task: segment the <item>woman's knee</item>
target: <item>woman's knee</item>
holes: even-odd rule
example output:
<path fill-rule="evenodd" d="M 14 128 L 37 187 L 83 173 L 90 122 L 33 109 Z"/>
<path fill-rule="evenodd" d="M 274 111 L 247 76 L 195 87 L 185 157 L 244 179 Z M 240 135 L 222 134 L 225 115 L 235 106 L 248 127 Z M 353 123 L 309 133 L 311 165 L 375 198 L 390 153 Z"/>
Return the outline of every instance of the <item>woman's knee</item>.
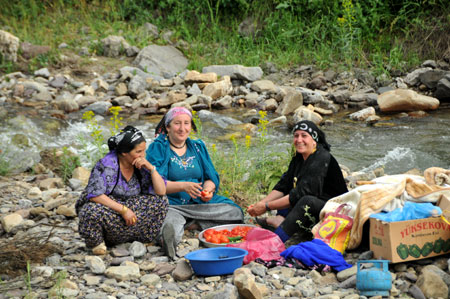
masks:
<path fill-rule="evenodd" d="M 293 209 L 298 210 L 300 209 L 306 212 L 307 211 L 310 213 L 319 213 L 325 204 L 325 201 L 322 200 L 314 196 L 308 195 L 301 197 L 300 199 L 297 203 Z"/>

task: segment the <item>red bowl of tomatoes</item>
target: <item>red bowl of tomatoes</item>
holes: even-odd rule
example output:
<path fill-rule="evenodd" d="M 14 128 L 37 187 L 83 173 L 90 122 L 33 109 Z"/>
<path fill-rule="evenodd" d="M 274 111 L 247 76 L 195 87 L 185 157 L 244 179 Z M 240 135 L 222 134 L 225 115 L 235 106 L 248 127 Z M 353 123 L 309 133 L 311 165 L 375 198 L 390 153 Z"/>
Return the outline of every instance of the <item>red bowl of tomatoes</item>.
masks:
<path fill-rule="evenodd" d="M 218 226 L 203 230 L 198 237 L 199 239 L 205 247 L 223 247 L 231 243 L 239 243 L 245 241 L 246 236 L 249 230 L 258 226 L 253 225 L 242 224 L 231 224 Z"/>

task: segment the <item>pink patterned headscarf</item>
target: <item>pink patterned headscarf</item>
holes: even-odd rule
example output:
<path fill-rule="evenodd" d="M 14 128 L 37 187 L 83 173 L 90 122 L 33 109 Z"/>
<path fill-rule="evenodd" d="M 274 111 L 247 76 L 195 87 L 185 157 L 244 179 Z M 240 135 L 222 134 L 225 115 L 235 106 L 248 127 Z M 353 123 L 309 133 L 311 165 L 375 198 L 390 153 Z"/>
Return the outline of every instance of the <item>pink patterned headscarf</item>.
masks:
<path fill-rule="evenodd" d="M 175 108 L 171 108 L 166 114 L 165 119 L 165 126 L 166 126 L 177 116 L 183 114 L 187 114 L 192 120 L 192 114 L 187 108 L 183 107 L 173 107 Z"/>
<path fill-rule="evenodd" d="M 196 132 L 196 127 L 193 118 L 192 114 L 187 108 L 183 107 L 174 107 L 169 110 L 164 116 L 156 127 L 155 132 L 155 136 L 156 136 L 160 134 L 167 134 L 167 127 L 172 120 L 177 116 L 183 114 L 185 114 L 189 116 L 191 120 L 192 129 Z"/>

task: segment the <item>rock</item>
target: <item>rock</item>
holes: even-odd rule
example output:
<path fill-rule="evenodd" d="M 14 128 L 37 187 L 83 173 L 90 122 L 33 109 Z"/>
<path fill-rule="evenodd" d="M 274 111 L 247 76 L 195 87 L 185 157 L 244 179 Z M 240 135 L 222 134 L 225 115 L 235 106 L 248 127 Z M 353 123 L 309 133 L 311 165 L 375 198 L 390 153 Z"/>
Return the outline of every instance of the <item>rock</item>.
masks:
<path fill-rule="evenodd" d="M 84 108 L 82 112 L 91 111 L 95 113 L 93 114 L 100 115 L 106 115 L 110 107 L 112 107 L 112 104 L 109 102 L 104 101 L 100 101 L 91 104 Z"/>
<path fill-rule="evenodd" d="M 192 71 L 188 71 L 184 79 L 187 83 L 192 83 L 196 82 L 205 83 L 212 83 L 217 82 L 217 74 L 212 72 L 208 73 L 200 73 L 194 70 Z"/>
<path fill-rule="evenodd" d="M 317 125 L 321 123 L 323 119 L 320 114 L 317 113 L 312 110 L 307 108 L 303 106 L 302 106 L 295 110 L 293 117 L 293 122 L 296 123 L 302 120 L 309 120 L 313 122 Z"/>
<path fill-rule="evenodd" d="M 351 277 L 356 275 L 357 271 L 357 266 L 355 265 L 350 268 L 343 270 L 337 273 L 337 280 L 341 282 L 346 280 Z"/>
<path fill-rule="evenodd" d="M 2 217 L 0 221 L 1 221 L 2 226 L 5 231 L 5 232 L 9 233 L 13 228 L 19 225 L 23 222 L 23 219 L 21 215 L 17 213 L 13 213 Z"/>
<path fill-rule="evenodd" d="M 439 106 L 439 101 L 435 98 L 419 94 L 412 90 L 396 89 L 398 90 L 388 91 L 378 96 L 378 104 L 382 112 L 388 112 L 411 111 L 422 110 L 436 110 Z"/>
<path fill-rule="evenodd" d="M 159 83 L 161 87 L 170 87 L 174 85 L 172 84 L 174 84 L 172 79 L 161 79 Z"/>
<path fill-rule="evenodd" d="M 90 171 L 84 167 L 80 167 L 82 166 L 75 168 L 72 173 L 72 178 L 80 180 L 83 184 L 84 186 L 87 185 L 90 175 Z"/>
<path fill-rule="evenodd" d="M 255 276 L 252 274 L 250 269 L 244 268 L 239 268 L 234 271 L 233 276 L 233 283 L 237 288 L 240 295 L 244 298 L 252 299 L 256 299 L 263 298 L 260 290 L 255 282 Z"/>
<path fill-rule="evenodd" d="M 430 69 L 432 70 L 427 70 L 419 74 L 419 79 L 421 83 L 425 85 L 428 89 L 434 89 L 436 86 L 438 81 L 442 79 L 444 77 L 445 73 L 444 71 L 435 69 Z"/>
<path fill-rule="evenodd" d="M 194 83 L 187 91 L 186 93 L 190 95 L 201 95 L 202 92 L 196 83 Z"/>
<path fill-rule="evenodd" d="M 85 259 L 86 267 L 88 267 L 91 271 L 92 273 L 97 274 L 102 274 L 105 272 L 106 268 L 105 264 L 101 258 L 97 256 L 86 256 Z"/>
<path fill-rule="evenodd" d="M 62 188 L 64 187 L 64 183 L 62 179 L 60 178 L 49 178 L 42 180 L 39 184 L 39 188 L 42 190 L 48 190 L 56 188 Z"/>
<path fill-rule="evenodd" d="M 301 87 L 297 87 L 296 90 L 298 90 L 302 93 L 303 99 L 303 103 L 306 104 L 315 104 L 324 102 L 324 99 L 320 92 L 311 90 L 311 89 Z"/>
<path fill-rule="evenodd" d="M 141 281 L 143 285 L 151 287 L 153 287 L 160 283 L 161 281 L 159 275 L 153 274 L 146 274 L 141 277 L 140 280 Z"/>
<path fill-rule="evenodd" d="M 261 92 L 276 93 L 277 89 L 277 87 L 272 81 L 268 80 L 258 80 L 251 83 L 250 88 L 255 91 L 261 93 Z"/>
<path fill-rule="evenodd" d="M 175 269 L 172 274 L 173 278 L 178 281 L 185 281 L 191 279 L 191 278 L 193 275 L 194 274 L 192 269 L 188 262 L 185 260 L 180 260 L 177 264 Z"/>
<path fill-rule="evenodd" d="M 326 78 L 322 76 L 318 76 L 314 78 L 307 84 L 307 87 L 313 90 L 320 89 L 324 86 L 326 86 Z"/>
<path fill-rule="evenodd" d="M 48 69 L 46 68 L 42 68 L 38 70 L 37 69 L 34 73 L 34 76 L 38 76 L 43 77 L 48 79 L 50 77 L 50 73 Z"/>
<path fill-rule="evenodd" d="M 276 100 L 272 98 L 263 102 L 261 109 L 265 111 L 274 111 L 278 108 L 278 104 Z"/>
<path fill-rule="evenodd" d="M 111 57 L 117 57 L 121 55 L 121 51 L 128 49 L 130 46 L 123 37 L 111 35 L 101 40 L 103 48 L 103 52 L 104 56 Z"/>
<path fill-rule="evenodd" d="M 409 289 L 409 293 L 414 297 L 412 298 L 419 299 L 426 299 L 426 298 L 421 289 L 416 285 L 412 285 Z"/>
<path fill-rule="evenodd" d="M 42 196 L 42 192 L 39 188 L 35 186 L 35 187 L 30 188 L 28 191 L 27 198 L 33 200 L 38 199 Z"/>
<path fill-rule="evenodd" d="M 17 60 L 17 54 L 19 47 L 19 38 L 18 38 L 10 33 L 2 30 L 0 30 L 0 54 L 6 61 L 10 61 L 15 63 Z"/>
<path fill-rule="evenodd" d="M 141 257 L 145 255 L 147 251 L 147 249 L 144 244 L 140 243 L 142 242 L 134 241 L 130 246 L 128 250 L 133 257 L 137 258 Z"/>
<path fill-rule="evenodd" d="M 170 91 L 167 95 L 167 96 L 159 100 L 158 101 L 158 106 L 161 107 L 166 107 L 171 105 L 182 101 L 186 99 L 187 97 L 188 96 L 184 93 L 183 93 L 176 91 Z"/>
<path fill-rule="evenodd" d="M 133 101 L 133 99 L 129 96 L 119 96 L 115 98 L 112 101 L 113 104 L 124 107 L 131 104 Z"/>
<path fill-rule="evenodd" d="M 171 76 L 184 70 L 188 66 L 188 61 L 181 52 L 172 46 L 166 46 L 150 45 L 141 50 L 134 61 L 133 64 L 137 66 L 142 70 L 150 74 L 154 74 L 163 78 L 165 73 L 171 74 Z"/>
<path fill-rule="evenodd" d="M 159 31 L 156 25 L 147 22 L 147 23 L 144 24 L 144 28 L 147 33 L 152 37 L 154 38 L 158 38 L 159 34 Z"/>
<path fill-rule="evenodd" d="M 427 60 L 423 62 L 421 66 L 424 67 L 426 67 L 437 68 L 438 66 L 436 62 L 437 61 L 431 60 Z"/>
<path fill-rule="evenodd" d="M 369 107 L 367 108 L 366 108 L 356 112 L 349 115 L 350 119 L 358 121 L 362 121 L 367 120 L 368 117 L 376 115 L 375 114 L 375 110 L 373 107 Z"/>
<path fill-rule="evenodd" d="M 115 266 L 107 268 L 104 274 L 108 277 L 116 279 L 120 281 L 126 281 L 130 280 L 139 279 L 141 276 L 139 269 L 139 265 L 136 264 L 132 262 L 124 262 L 123 265 L 119 266 Z"/>
<path fill-rule="evenodd" d="M 125 83 L 121 82 L 120 83 L 116 85 L 115 90 L 115 91 L 118 96 L 122 96 L 127 94 L 128 90 L 127 85 Z"/>
<path fill-rule="evenodd" d="M 210 97 L 214 100 L 229 94 L 232 92 L 232 87 L 231 83 L 230 78 L 229 76 L 224 76 L 221 81 L 220 81 L 213 83 L 208 84 L 202 91 L 203 95 L 209 96 Z"/>
<path fill-rule="evenodd" d="M 337 91 L 331 94 L 330 95 L 330 99 L 334 102 L 338 104 L 343 104 L 347 101 L 348 101 L 351 95 L 350 91 L 346 90 L 344 91 Z"/>
<path fill-rule="evenodd" d="M 419 84 L 420 83 L 420 79 L 419 78 L 421 74 L 431 70 L 433 70 L 429 67 L 424 67 L 426 68 L 421 68 L 417 69 L 412 72 L 407 74 L 404 80 L 409 86 L 415 86 Z"/>
<path fill-rule="evenodd" d="M 147 84 L 146 79 L 140 76 L 133 76 L 128 84 L 128 93 L 133 96 L 136 96 L 144 92 L 147 86 Z"/>
<path fill-rule="evenodd" d="M 27 59 L 30 59 L 42 54 L 46 54 L 51 51 L 51 47 L 49 46 L 34 45 L 30 43 L 26 42 L 24 42 L 20 44 L 20 48 L 22 52 L 22 56 Z"/>
<path fill-rule="evenodd" d="M 428 271 L 432 272 L 436 274 L 444 281 L 447 286 L 450 286 L 450 274 L 448 274 L 444 271 L 438 267 L 434 264 L 433 265 L 429 265 L 425 266 L 422 270 L 422 273 L 426 271 Z"/>
<path fill-rule="evenodd" d="M 262 77 L 263 73 L 262 69 L 259 67 L 245 67 L 241 65 L 210 65 L 212 66 L 207 66 L 202 69 L 202 73 L 207 73 L 211 72 L 215 73 L 219 76 L 228 76 L 232 79 L 236 79 L 248 81 L 252 82 L 258 80 Z"/>
<path fill-rule="evenodd" d="M 223 109 L 230 109 L 232 105 L 233 99 L 231 98 L 232 97 L 227 95 L 213 102 L 212 105 L 215 108 L 220 110 Z"/>
<path fill-rule="evenodd" d="M 64 205 L 62 205 L 58 206 L 57 211 L 56 209 L 56 214 L 61 215 L 68 217 L 73 217 L 73 218 L 77 216 L 75 209 L 75 205 L 74 204 L 70 206 Z"/>
<path fill-rule="evenodd" d="M 68 99 L 63 99 L 62 101 L 58 102 L 58 108 L 62 110 L 66 113 L 69 113 L 74 112 L 79 110 L 79 106 L 77 102 L 72 98 Z"/>
<path fill-rule="evenodd" d="M 448 287 L 438 274 L 431 271 L 423 271 L 419 277 L 416 283 L 423 293 L 426 298 L 448 298 Z"/>
<path fill-rule="evenodd" d="M 437 99 L 446 101 L 450 100 L 450 75 L 446 75 L 445 77 L 439 80 L 436 86 L 436 90 L 434 93 L 434 95 Z"/>
<path fill-rule="evenodd" d="M 283 100 L 276 110 L 276 113 L 282 115 L 288 115 L 294 113 L 294 111 L 298 108 L 303 105 L 303 100 L 302 93 L 298 91 L 293 88 L 287 87 L 285 87 L 286 94 Z"/>

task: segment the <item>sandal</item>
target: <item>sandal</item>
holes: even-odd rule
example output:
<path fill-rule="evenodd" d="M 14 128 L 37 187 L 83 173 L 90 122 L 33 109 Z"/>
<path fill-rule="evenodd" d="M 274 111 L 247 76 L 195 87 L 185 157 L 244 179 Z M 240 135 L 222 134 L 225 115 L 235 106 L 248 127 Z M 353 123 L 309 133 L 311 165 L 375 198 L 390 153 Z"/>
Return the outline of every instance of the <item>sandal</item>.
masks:
<path fill-rule="evenodd" d="M 275 231 L 275 228 L 271 226 L 267 223 L 267 218 L 264 217 L 262 218 L 255 217 L 255 220 L 257 224 L 261 226 L 261 228 L 262 228 L 272 231 L 272 232 Z"/>
<path fill-rule="evenodd" d="M 107 248 L 104 242 L 101 243 L 93 248 L 92 249 L 92 253 L 95 255 L 105 255 L 107 251 Z"/>

